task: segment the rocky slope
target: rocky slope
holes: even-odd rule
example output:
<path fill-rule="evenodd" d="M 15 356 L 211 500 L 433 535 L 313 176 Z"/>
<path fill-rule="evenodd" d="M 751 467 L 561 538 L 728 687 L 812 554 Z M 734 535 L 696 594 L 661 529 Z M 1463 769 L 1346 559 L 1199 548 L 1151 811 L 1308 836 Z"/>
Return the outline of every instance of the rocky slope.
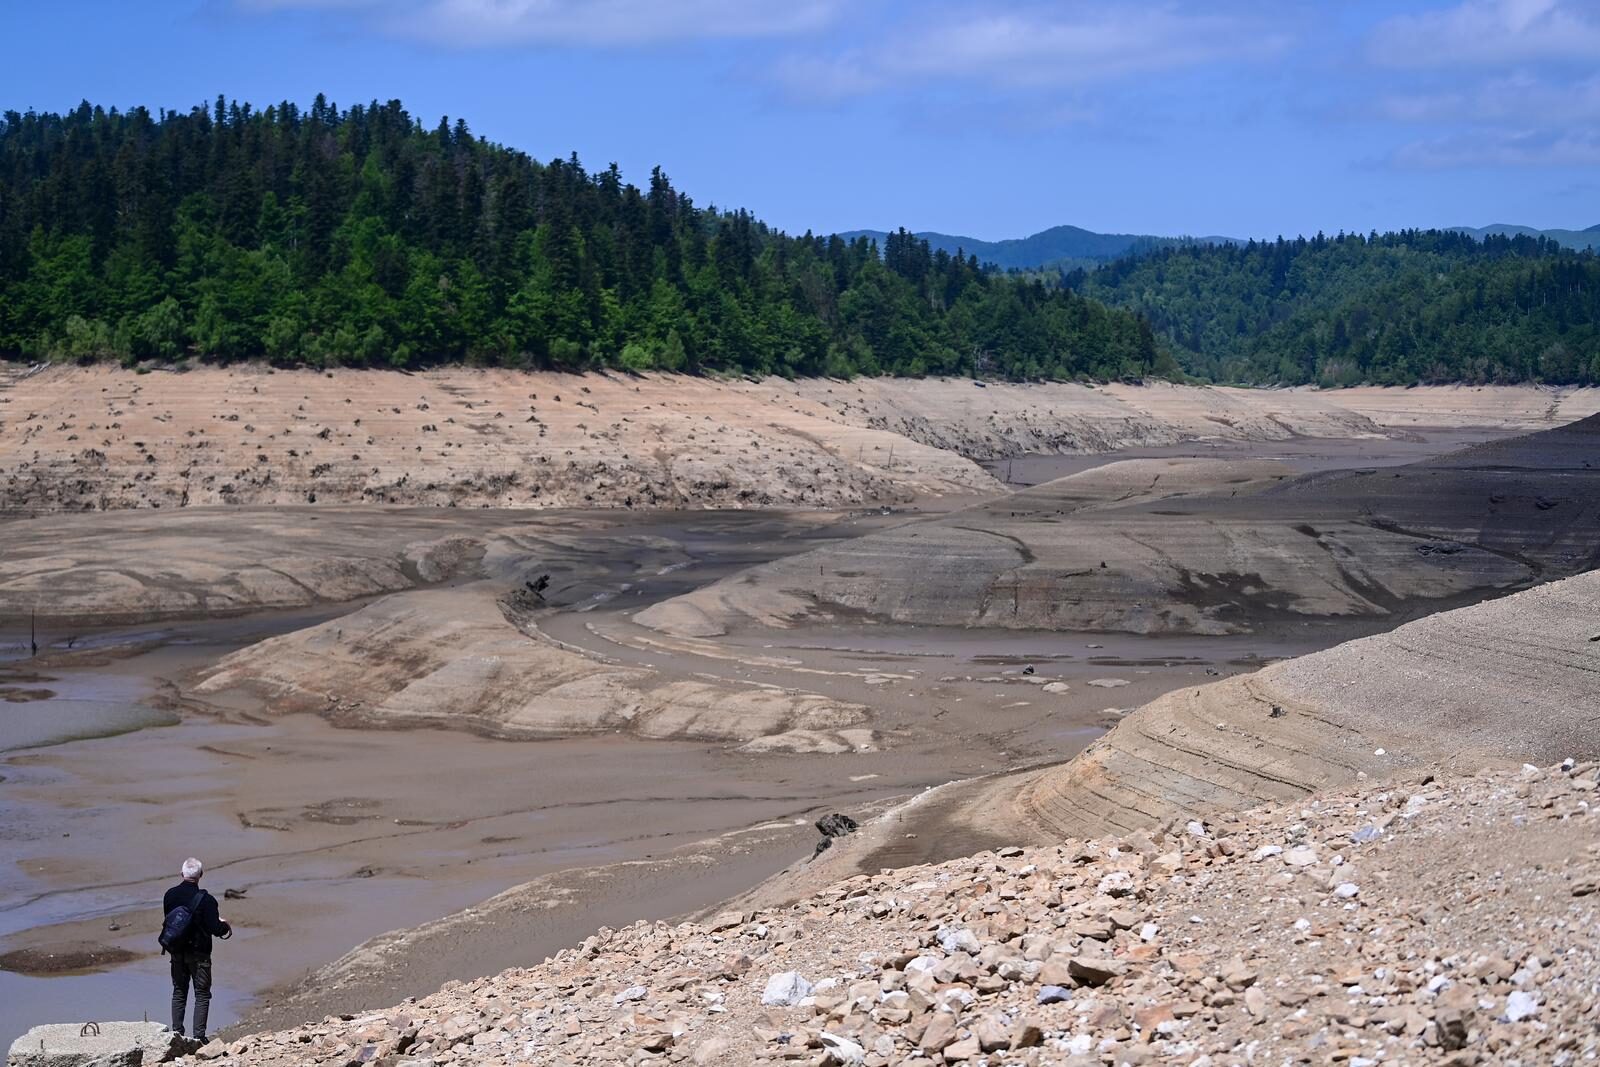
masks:
<path fill-rule="evenodd" d="M 1296 1063 L 1569 1065 L 1600 1055 L 1600 844 L 1596 844 L 1597 767 L 1569 762 L 1559 767 L 1410 780 L 1150 831 L 1032 849 L 1006 848 L 939 865 L 855 877 L 778 910 L 724 913 L 701 922 L 606 929 L 541 964 L 447 987 L 391 1008 L 210 1045 L 194 1059 L 218 1065 L 767 1063 L 892 1065 L 1043 1065 Z"/>
<path fill-rule="evenodd" d="M 1246 390 L 1171 386 L 973 383 L 964 380 L 724 381 L 666 376 L 569 375 L 455 368 L 415 374 L 380 370 L 278 371 L 249 366 L 140 374 L 106 366 L 25 368 L 0 368 L 0 509 L 108 509 L 233 504 L 373 503 L 474 506 L 834 507 L 909 500 L 922 495 L 991 494 L 999 486 L 971 461 L 1032 452 L 1094 452 L 1207 438 L 1254 440 L 1402 433 L 1416 425 L 1547 426 L 1600 409 L 1600 390 Z"/>
<path fill-rule="evenodd" d="M 1573 424 L 1398 467 L 1319 471 L 1293 478 L 1273 464 L 1191 460 L 1140 460 L 1115 463 L 952 513 L 760 566 L 640 615 L 640 621 L 668 632 L 707 635 L 752 621 L 767 625 L 847 615 L 935 625 L 1148 633 L 1241 633 L 1311 619 L 1404 617 L 1595 566 L 1600 517 L 1600 415 Z"/>

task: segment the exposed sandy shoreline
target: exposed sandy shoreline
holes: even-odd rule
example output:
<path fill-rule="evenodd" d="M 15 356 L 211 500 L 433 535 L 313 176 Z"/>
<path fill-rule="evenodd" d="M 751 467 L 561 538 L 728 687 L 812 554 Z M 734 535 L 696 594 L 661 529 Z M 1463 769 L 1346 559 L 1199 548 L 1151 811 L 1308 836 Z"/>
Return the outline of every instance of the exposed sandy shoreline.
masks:
<path fill-rule="evenodd" d="M 441 372 L 438 376 L 269 374 L 249 368 L 139 377 L 102 369 L 53 369 L 0 389 L 0 491 L 39 513 L 0 520 L 0 644 L 16 647 L 29 613 L 42 608 L 49 643 L 106 621 L 153 626 L 135 671 L 187 712 L 184 726 L 6 756 L 0 805 L 20 862 L 11 876 L 27 918 L 0 929 L 0 951 L 135 951 L 139 958 L 107 972 L 52 979 L 0 978 L 30 1023 L 68 987 L 133 1017 L 161 982 L 144 912 L 168 877 L 156 859 L 198 840 L 214 861 L 214 885 L 248 889 L 227 907 L 250 932 L 233 943 L 224 1015 L 247 1009 L 240 992 L 277 989 L 251 1018 L 273 1022 L 388 1003 L 451 978 L 533 960 L 605 923 L 704 909 L 810 854 L 810 819 L 833 809 L 863 816 L 936 783 L 1000 774 L 987 802 L 940 791 L 921 802 L 918 834 L 869 835 L 816 865 L 925 863 L 994 843 L 989 824 L 1011 826 L 1016 770 L 1069 758 L 1131 707 L 1392 624 L 1379 617 L 1334 617 L 1289 632 L 1149 637 L 964 626 L 888 625 L 878 605 L 782 630 L 740 619 L 707 629 L 641 626 L 638 613 L 775 560 L 905 535 L 911 515 L 816 510 L 815 506 L 920 499 L 945 512 L 1002 490 L 973 460 L 1017 451 L 1164 448 L 1193 437 L 1196 457 L 1214 443 L 1295 442 L 1320 431 L 1313 466 L 1404 458 L 1582 412 L 1594 393 L 1504 390 L 1445 414 L 1465 391 L 1256 392 L 1168 387 L 974 386 L 969 382 L 722 383 Z M 449 424 L 434 403 L 372 433 L 400 469 L 426 470 L 433 487 L 399 499 L 443 508 L 342 507 L 335 501 L 383 499 L 362 476 L 340 480 L 282 451 L 307 422 L 331 430 L 313 449 L 356 427 L 317 419 L 339 390 L 417 388 L 420 380 L 461 409 Z M 539 419 L 583 476 L 524 497 L 480 476 L 487 463 L 524 471 L 540 444 L 484 432 L 438 454 L 402 454 L 429 416 L 444 443 L 470 410 L 511 388 L 576 394 L 618 420 L 611 437 L 595 434 L 590 408 Z M 1257 462 L 1244 455 L 1236 468 L 1163 457 L 1176 485 L 1126 481 L 1132 466 L 1087 478 L 1072 506 L 1173 506 L 1167 498 L 1293 474 L 1292 456 Z M 121 419 L 149 418 L 70 494 L 67 394 L 130 385 Z M 265 465 L 274 475 L 241 498 L 296 508 L 197 507 L 201 485 L 253 457 L 226 411 L 251 402 L 292 428 Z M 160 650 L 187 618 L 235 617 L 240 628 L 285 609 L 319 616 L 235 653 L 232 637 Z M 705 506 L 804 503 L 806 512 L 683 515 L 641 511 L 647 483 L 659 502 Z M 587 497 L 605 513 L 462 510 L 465 504 L 540 505 Z M 657 421 L 648 451 L 627 396 L 684 409 Z M 74 651 L 14 688 L 32 691 L 102 655 Z M 545 604 L 514 600 L 526 578 L 553 575 Z M 86 504 L 131 510 L 86 516 L 50 510 Z M 1011 521 L 998 501 L 979 510 L 996 529 Z M 151 803 L 152 782 L 173 783 L 174 803 Z M 297 983 L 295 978 L 377 934 L 377 939 Z M 705 478 L 679 476 L 698 462 L 716 466 Z"/>
<path fill-rule="evenodd" d="M 841 507 L 940 496 L 994 494 L 1000 486 L 973 461 L 1035 453 L 1093 453 L 1206 439 L 1251 441 L 1400 434 L 1422 427 L 1538 428 L 1600 411 L 1600 389 L 1548 389 L 1534 386 L 1260 390 L 1176 386 L 974 383 L 963 379 L 741 380 L 449 369 L 413 374 L 389 371 L 278 371 L 247 365 L 139 375 L 114 367 L 0 368 L 0 509 L 114 509 L 236 504 L 363 503 L 509 507 Z"/>

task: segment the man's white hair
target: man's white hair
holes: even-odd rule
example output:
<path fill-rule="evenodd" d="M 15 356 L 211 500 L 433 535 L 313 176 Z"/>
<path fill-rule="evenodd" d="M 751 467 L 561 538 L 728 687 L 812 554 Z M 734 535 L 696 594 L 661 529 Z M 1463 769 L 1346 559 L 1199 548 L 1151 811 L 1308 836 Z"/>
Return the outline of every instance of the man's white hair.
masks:
<path fill-rule="evenodd" d="M 183 861 L 181 869 L 184 880 L 192 880 L 200 877 L 203 872 L 203 864 L 196 858 L 191 857 Z"/>

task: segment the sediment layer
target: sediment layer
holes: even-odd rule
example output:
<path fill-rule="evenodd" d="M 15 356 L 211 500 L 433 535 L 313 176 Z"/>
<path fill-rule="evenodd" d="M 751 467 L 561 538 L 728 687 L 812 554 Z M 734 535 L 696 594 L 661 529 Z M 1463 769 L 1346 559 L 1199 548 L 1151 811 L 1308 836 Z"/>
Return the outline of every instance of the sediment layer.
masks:
<path fill-rule="evenodd" d="M 1139 709 L 1070 763 L 1025 777 L 1016 791 L 1018 809 L 1046 833 L 1061 835 L 1113 832 L 1154 826 L 1171 819 L 1270 802 L 1289 802 L 1321 790 L 1381 779 L 1426 766 L 1474 767 L 1498 761 L 1546 763 L 1570 755 L 1600 754 L 1600 658 L 1594 638 L 1600 635 L 1600 573 L 1590 573 L 1493 601 L 1432 616 L 1390 631 L 1275 665 L 1249 675 L 1168 694 Z"/>
<path fill-rule="evenodd" d="M 382 370 L 280 371 L 249 365 L 139 374 L 113 367 L 0 368 L 0 509 L 102 510 L 230 504 L 368 503 L 511 507 L 835 507 L 908 501 L 924 495 L 994 495 L 1001 487 L 972 461 L 1033 452 L 1086 453 L 1204 439 L 1260 440 L 1393 434 L 1426 425 L 1551 426 L 1600 409 L 1600 391 L 1517 388 L 1314 391 L 1111 385 L 975 383 L 964 380 L 718 380 L 669 376 L 579 375 L 456 368 L 414 374 Z"/>
<path fill-rule="evenodd" d="M 1600 415 L 1579 422 L 1398 467 L 1324 471 L 1293 477 L 1276 464 L 1191 460 L 1138 460 L 1115 463 L 952 513 L 761 565 L 641 614 L 638 621 L 669 632 L 707 635 L 752 622 L 772 626 L 844 615 L 932 625 L 1148 633 L 1230 633 L 1310 619 L 1405 617 L 1586 569 L 1600 563 Z"/>

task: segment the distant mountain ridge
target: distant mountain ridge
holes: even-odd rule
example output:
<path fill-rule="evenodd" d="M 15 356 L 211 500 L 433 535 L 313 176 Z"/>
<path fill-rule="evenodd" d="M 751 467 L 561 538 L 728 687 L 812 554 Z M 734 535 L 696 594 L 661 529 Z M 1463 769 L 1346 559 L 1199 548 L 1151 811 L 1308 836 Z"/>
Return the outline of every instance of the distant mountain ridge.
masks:
<path fill-rule="evenodd" d="M 1600 251 L 1600 223 L 1581 230 L 1563 229 L 1541 229 L 1514 224 L 1495 223 L 1485 227 L 1449 227 L 1454 231 L 1471 235 L 1481 240 L 1484 236 L 1516 236 L 1520 235 L 1534 237 L 1542 236 L 1564 246 L 1578 250 L 1589 249 Z"/>
<path fill-rule="evenodd" d="M 917 232 L 915 236 L 928 242 L 932 249 L 977 256 L 981 264 L 993 264 L 1003 269 L 1093 266 L 1169 245 L 1245 243 L 1237 238 L 1216 236 L 1192 237 L 1099 233 L 1071 225 L 1059 225 L 1023 238 L 992 241 L 931 231 Z M 863 236 L 874 239 L 882 246 L 887 231 L 862 229 L 844 232 L 838 235 L 848 240 Z"/>
<path fill-rule="evenodd" d="M 1119 259 L 1175 245 L 1246 244 L 1245 239 L 1225 236 L 1172 236 L 1100 233 L 1071 225 L 1059 225 L 1022 238 L 993 241 L 932 231 L 920 231 L 913 235 L 928 242 L 931 249 L 977 256 L 982 265 L 992 264 L 1006 270 L 1093 268 Z M 1542 236 L 1575 250 L 1590 248 L 1600 251 L 1600 223 L 1584 229 L 1541 229 L 1520 225 L 1498 223 L 1483 227 L 1445 227 L 1448 231 L 1464 233 L 1480 240 L 1487 236 Z M 865 235 L 883 245 L 888 231 L 859 229 L 839 233 L 848 241 Z"/>

